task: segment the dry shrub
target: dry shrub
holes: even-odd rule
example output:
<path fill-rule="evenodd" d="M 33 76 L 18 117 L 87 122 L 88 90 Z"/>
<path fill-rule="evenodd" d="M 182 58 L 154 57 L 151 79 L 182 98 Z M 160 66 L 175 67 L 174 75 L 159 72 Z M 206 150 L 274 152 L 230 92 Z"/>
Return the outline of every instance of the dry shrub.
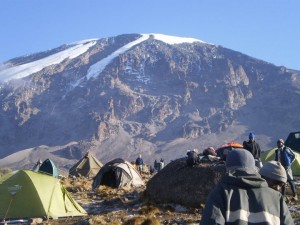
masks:
<path fill-rule="evenodd" d="M 125 221 L 124 225 L 161 225 L 161 224 L 157 218 L 153 217 L 147 218 L 142 216 L 138 216 L 133 218 L 132 218 L 126 221 Z"/>
<path fill-rule="evenodd" d="M 0 177 L 10 172 L 12 172 L 12 169 L 8 168 L 3 168 L 1 169 L 0 170 Z"/>
<path fill-rule="evenodd" d="M 116 218 L 111 216 L 105 215 L 107 216 L 101 215 L 95 215 L 97 216 L 92 216 L 89 220 L 89 224 L 92 225 L 99 225 L 97 224 L 106 225 L 120 225 L 122 224 L 121 219 Z"/>
<path fill-rule="evenodd" d="M 96 194 L 100 196 L 105 199 L 110 199 L 114 197 L 118 197 L 120 198 L 125 195 L 131 192 L 132 191 L 131 187 L 123 187 L 118 189 L 109 187 L 109 186 L 100 185 L 97 189 L 94 190 Z"/>
<path fill-rule="evenodd" d="M 159 213 L 160 211 L 160 209 L 152 205 L 144 205 L 146 206 L 142 206 L 140 210 L 142 214 L 149 216 L 152 216 Z"/>
<path fill-rule="evenodd" d="M 69 178 L 65 178 L 67 179 L 61 180 L 62 185 L 68 190 L 69 188 L 73 187 L 73 183 L 71 179 Z"/>
<path fill-rule="evenodd" d="M 91 188 L 92 181 L 84 177 L 79 177 L 74 179 L 72 178 L 67 178 L 61 181 L 64 186 L 68 191 L 73 192 L 81 192 L 90 190 Z"/>

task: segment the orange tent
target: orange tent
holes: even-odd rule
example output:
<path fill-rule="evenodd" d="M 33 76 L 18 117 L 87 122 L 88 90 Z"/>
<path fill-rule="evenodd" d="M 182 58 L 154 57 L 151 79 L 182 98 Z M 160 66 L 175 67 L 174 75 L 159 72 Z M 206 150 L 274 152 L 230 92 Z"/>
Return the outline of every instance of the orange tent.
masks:
<path fill-rule="evenodd" d="M 225 144 L 220 147 L 216 150 L 217 156 L 221 158 L 221 159 L 225 161 L 226 159 L 226 157 L 231 150 L 234 149 L 239 148 L 243 148 L 243 145 L 236 142 L 229 142 Z"/>

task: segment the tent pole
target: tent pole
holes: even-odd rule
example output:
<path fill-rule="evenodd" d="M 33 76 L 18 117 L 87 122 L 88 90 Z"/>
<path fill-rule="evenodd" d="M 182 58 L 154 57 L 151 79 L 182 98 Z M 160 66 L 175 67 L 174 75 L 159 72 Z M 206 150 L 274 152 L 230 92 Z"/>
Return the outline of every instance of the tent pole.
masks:
<path fill-rule="evenodd" d="M 3 222 L 5 222 L 5 220 L 9 211 L 13 198 L 13 195 L 11 195 L 11 198 L 7 209 L 4 217 Z"/>

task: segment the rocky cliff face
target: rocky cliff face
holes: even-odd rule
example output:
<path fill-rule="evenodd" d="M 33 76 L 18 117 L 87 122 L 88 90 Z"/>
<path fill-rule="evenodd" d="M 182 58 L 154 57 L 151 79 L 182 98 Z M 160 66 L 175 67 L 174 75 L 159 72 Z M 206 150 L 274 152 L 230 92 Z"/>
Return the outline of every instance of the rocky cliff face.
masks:
<path fill-rule="evenodd" d="M 300 72 L 288 70 L 225 48 L 197 41 L 196 42 L 172 44 L 157 39 L 155 35 L 143 36 L 136 34 L 130 34 L 96 40 L 92 40 L 81 43 L 80 48 L 86 47 L 85 51 L 75 57 L 69 56 L 58 62 L 49 65 L 44 62 L 60 57 L 61 52 L 79 51 L 79 45 L 66 45 L 50 51 L 11 60 L 8 68 L 0 71 L 0 77 L 5 77 L 1 85 L 0 96 L 1 107 L 0 112 L 0 159 L 23 149 L 34 149 L 35 154 L 18 165 L 28 165 L 41 156 L 54 157 L 63 164 L 72 163 L 88 150 L 93 151 L 101 161 L 107 161 L 117 157 L 133 160 L 140 151 L 150 163 L 156 157 L 171 160 L 175 157 L 184 156 L 186 149 L 195 147 L 202 149 L 210 145 L 217 147 L 224 143 L 234 140 L 240 142 L 247 137 L 248 131 L 254 131 L 261 136 L 261 145 L 265 148 L 271 147 L 278 137 L 285 138 L 290 131 L 299 130 Z M 48 146 L 44 152 L 39 146 Z M 13 74 L 14 68 L 23 67 Z M 38 65 L 43 68 L 33 71 Z M 17 75 L 19 79 L 11 79 Z"/>

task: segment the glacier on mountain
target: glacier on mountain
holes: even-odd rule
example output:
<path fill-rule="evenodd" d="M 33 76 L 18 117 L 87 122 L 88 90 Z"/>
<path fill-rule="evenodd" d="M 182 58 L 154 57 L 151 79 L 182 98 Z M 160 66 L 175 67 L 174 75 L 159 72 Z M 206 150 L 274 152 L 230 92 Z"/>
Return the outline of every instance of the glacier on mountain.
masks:
<path fill-rule="evenodd" d="M 61 62 L 67 58 L 73 59 L 87 51 L 89 48 L 96 44 L 96 40 L 88 41 L 88 42 L 84 41 L 78 42 L 76 45 L 69 48 L 65 50 L 35 61 L 28 63 L 16 66 L 11 67 L 0 71 L 0 82 L 6 82 L 14 79 L 18 79 L 26 77 L 32 74 L 40 71 L 46 67 L 52 65 L 57 64 Z"/>

